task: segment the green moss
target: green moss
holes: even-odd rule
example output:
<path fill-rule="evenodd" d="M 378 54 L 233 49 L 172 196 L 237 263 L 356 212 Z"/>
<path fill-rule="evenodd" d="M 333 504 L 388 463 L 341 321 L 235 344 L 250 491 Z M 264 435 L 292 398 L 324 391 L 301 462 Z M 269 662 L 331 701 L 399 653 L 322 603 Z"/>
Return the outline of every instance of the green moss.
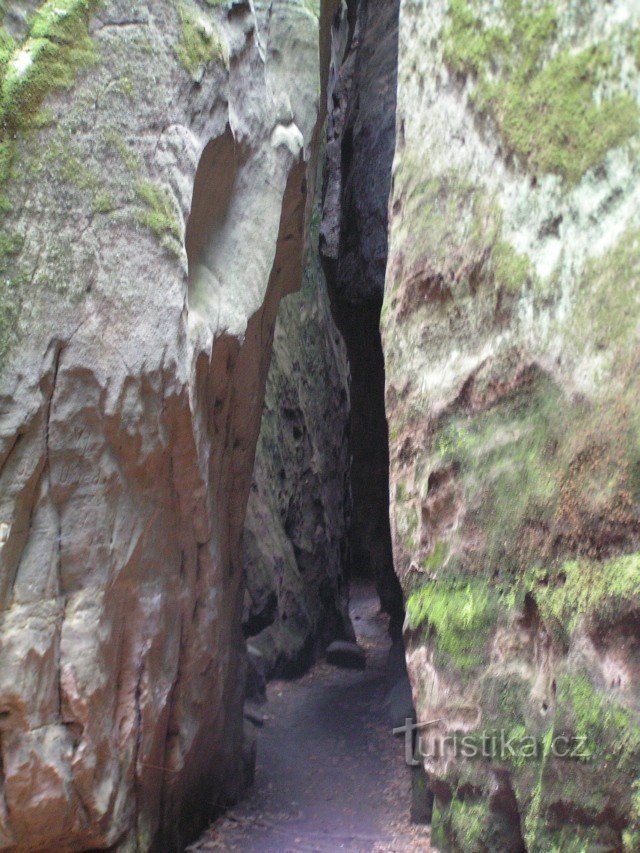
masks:
<path fill-rule="evenodd" d="M 485 26 L 471 0 L 452 0 L 449 12 L 449 23 L 445 33 L 445 61 L 454 72 L 474 76 L 476 84 L 473 100 L 478 111 L 495 121 L 507 146 L 531 171 L 558 174 L 570 185 L 575 184 L 591 168 L 601 162 L 607 151 L 625 144 L 638 130 L 639 106 L 630 95 L 620 94 L 601 99 L 596 96 L 601 82 L 616 75 L 610 51 L 604 43 L 579 52 L 568 47 L 550 57 L 557 30 L 557 11 L 551 3 L 533 12 L 524 0 L 503 0 L 504 25 L 500 28 Z"/>
<path fill-rule="evenodd" d="M 627 829 L 622 832 L 623 849 L 624 853 L 636 853 L 636 851 L 640 849 L 640 830 Z"/>
<path fill-rule="evenodd" d="M 525 285 L 537 281 L 534 270 L 528 255 L 518 253 L 503 236 L 503 212 L 495 197 L 459 170 L 449 170 L 437 176 L 424 178 L 424 162 L 406 152 L 401 159 L 395 176 L 396 192 L 405 206 L 403 220 L 411 224 L 405 240 L 405 255 L 408 262 L 420 268 L 421 273 L 416 280 L 419 287 L 428 284 L 428 297 L 432 300 L 451 298 L 461 302 L 474 292 L 479 282 L 514 293 L 519 293 Z"/>
<path fill-rule="evenodd" d="M 94 213 L 108 213 L 116 207 L 115 199 L 105 186 L 102 178 L 97 169 L 84 158 L 81 159 L 80 153 L 74 146 L 72 138 L 69 134 L 61 132 L 49 144 L 41 161 L 48 164 L 59 175 L 60 179 L 82 191 L 90 193 L 91 197 L 91 206 Z M 39 169 L 42 163 L 38 163 Z"/>
<path fill-rule="evenodd" d="M 24 286 L 27 282 L 26 277 L 19 269 L 17 260 L 22 248 L 24 240 L 21 234 L 2 231 L 0 235 L 0 365 L 2 364 L 15 334 L 23 296 Z"/>
<path fill-rule="evenodd" d="M 529 256 L 517 253 L 510 243 L 504 240 L 500 240 L 496 244 L 493 251 L 493 260 L 496 282 L 510 292 L 520 293 L 526 284 L 535 278 Z"/>
<path fill-rule="evenodd" d="M 88 21 L 98 4 L 97 0 L 49 0 L 39 7 L 31 20 L 27 37 L 21 45 L 12 45 L 5 33 L 0 48 L 0 129 L 5 150 L 0 162 L 0 185 L 9 179 L 15 153 L 15 138 L 17 133 L 27 131 L 41 125 L 40 108 L 45 98 L 51 91 L 72 86 L 78 71 L 98 61 L 94 44 L 88 33 Z"/>
<path fill-rule="evenodd" d="M 24 238 L 18 234 L 10 234 L 6 232 L 0 232 L 0 270 L 5 268 L 6 259 L 17 256 L 20 252 L 24 242 Z"/>
<path fill-rule="evenodd" d="M 482 708 L 482 730 L 508 731 L 508 736 L 520 740 L 526 737 L 540 738 L 543 734 L 542 721 L 536 716 L 532 717 L 529 713 L 531 686 L 529 682 L 515 673 L 498 674 L 489 670 L 483 675 L 479 684 L 480 690 L 480 704 Z M 527 762 L 533 762 L 532 757 L 521 752 L 513 756 L 506 752 L 505 760 L 520 769 Z M 508 613 L 514 610 L 503 597 L 500 602 L 504 611 Z"/>
<path fill-rule="evenodd" d="M 475 443 L 474 438 L 468 428 L 462 424 L 456 422 L 452 422 L 447 425 L 439 434 L 436 441 L 436 446 L 437 452 L 444 462 L 450 462 L 459 459 L 470 451 Z"/>
<path fill-rule="evenodd" d="M 453 850 L 462 853 L 483 853 L 508 849 L 512 842 L 512 831 L 505 823 L 497 811 L 492 810 L 489 796 L 470 795 L 464 788 L 474 788 L 473 774 L 469 775 L 468 786 L 457 784 L 452 800 L 445 802 L 436 802 L 433 816 L 431 837 L 432 841 L 440 850 Z"/>
<path fill-rule="evenodd" d="M 525 792 L 529 782 L 519 792 L 519 799 L 524 803 L 526 798 L 524 829 L 528 849 L 537 853 L 610 849 L 619 849 L 619 831 L 607 821 L 602 821 L 602 815 L 613 806 L 618 814 L 628 816 L 627 833 L 631 840 L 639 827 L 634 812 L 634 784 L 640 764 L 640 727 L 637 715 L 621 705 L 616 696 L 596 688 L 584 672 L 562 671 L 557 678 L 557 691 L 553 726 L 545 739 L 545 748 L 558 736 L 565 738 L 560 747 L 572 742 L 579 753 L 569 758 L 557 758 L 546 748 L 538 779 L 529 798 Z M 579 825 L 556 825 L 547 808 L 561 801 L 576 803 L 587 819 Z"/>
<path fill-rule="evenodd" d="M 92 203 L 92 209 L 94 213 L 101 214 L 105 214 L 113 211 L 117 206 L 114 196 L 109 192 L 104 190 L 100 190 L 95 193 Z"/>
<path fill-rule="evenodd" d="M 631 815 L 633 820 L 640 826 L 640 777 L 634 781 L 632 788 L 631 807 Z"/>
<path fill-rule="evenodd" d="M 144 180 L 136 183 L 136 194 L 146 207 L 138 212 L 138 221 L 151 230 L 163 246 L 174 253 L 178 258 L 182 258 L 183 229 L 173 197 L 167 188 L 156 185 L 149 181 Z"/>
<path fill-rule="evenodd" d="M 640 847 L 640 777 L 634 781 L 632 786 L 631 801 L 631 824 L 623 834 L 624 853 L 635 853 Z"/>
<path fill-rule="evenodd" d="M 438 848 L 446 849 L 449 842 L 447 835 L 447 829 L 444 818 L 445 811 L 440 800 L 436 798 L 433 805 L 431 828 L 431 842 Z"/>
<path fill-rule="evenodd" d="M 195 5 L 183 3 L 178 8 L 181 30 L 180 39 L 175 49 L 176 54 L 180 62 L 188 73 L 196 80 L 200 79 L 206 66 L 213 61 L 228 65 L 228 59 L 227 52 L 221 37 L 211 20 L 203 16 Z"/>
<path fill-rule="evenodd" d="M 568 337 L 581 352 L 584 348 L 585 333 L 588 329 L 588 339 L 593 348 L 600 350 L 608 349 L 612 356 L 610 365 L 619 375 L 622 368 L 628 366 L 619 358 L 623 352 L 634 354 L 637 348 L 637 326 L 640 316 L 640 229 L 629 229 L 621 237 L 612 249 L 602 257 L 588 261 L 581 277 L 576 307 L 572 315 L 571 326 L 565 331 Z"/>
<path fill-rule="evenodd" d="M 574 825 L 567 827 L 555 828 L 539 825 L 534 842 L 529 849 L 531 853 L 603 853 L 603 851 L 611 849 L 610 845 L 604 844 L 600 829 L 587 826 Z"/>
<path fill-rule="evenodd" d="M 53 145 L 50 150 L 52 154 L 56 149 L 60 152 L 59 168 L 61 176 L 64 180 L 80 189 L 94 192 L 98 191 L 101 183 L 100 179 L 95 171 L 84 163 L 67 149 L 58 149 Z"/>
<path fill-rule="evenodd" d="M 105 133 L 105 141 L 116 150 L 125 166 L 130 171 L 134 173 L 138 172 L 141 168 L 142 164 L 138 155 L 126 142 L 120 133 L 114 128 L 109 128 Z"/>
<path fill-rule="evenodd" d="M 613 765 L 618 773 L 626 774 L 630 772 L 635 776 L 640 760 L 640 726 L 637 719 L 625 708 L 616 702 L 615 698 L 596 690 L 586 675 L 572 673 L 559 677 L 557 687 L 557 713 L 556 727 L 585 740 L 581 761 L 594 762 L 599 766 Z"/>
<path fill-rule="evenodd" d="M 449 547 L 448 543 L 442 540 L 438 540 L 431 554 L 422 560 L 422 566 L 426 572 L 436 573 L 442 566 L 445 561 L 449 551 Z"/>
<path fill-rule="evenodd" d="M 496 27 L 487 28 L 467 0 L 451 0 L 449 15 L 450 20 L 445 33 L 445 61 L 458 73 L 481 75 L 497 55 L 506 51 L 508 47 L 505 31 Z"/>
<path fill-rule="evenodd" d="M 397 534 L 399 539 L 407 550 L 411 552 L 417 545 L 417 534 L 419 522 L 418 514 L 414 504 L 407 502 L 399 502 L 396 507 L 396 516 Z"/>
<path fill-rule="evenodd" d="M 411 223 L 411 239 L 407 244 L 408 261 L 421 261 L 427 273 L 431 269 L 445 272 L 438 286 L 442 289 L 451 288 L 454 296 L 468 285 L 469 273 L 496 240 L 500 225 L 496 207 L 484 189 L 458 170 L 452 170 L 424 180 L 424 161 L 407 153 L 401 159 L 395 178 L 398 195 L 403 195 L 405 207 L 404 220 Z"/>
<path fill-rule="evenodd" d="M 13 38 L 4 28 L 0 27 L 0 80 L 3 80 L 6 72 L 7 66 L 13 56 L 16 46 L 15 40 Z"/>
<path fill-rule="evenodd" d="M 542 798 L 544 783 L 544 775 L 550 758 L 553 739 L 553 727 L 547 730 L 543 740 L 543 745 L 542 758 L 537 782 L 530 805 L 527 811 L 524 823 L 524 837 L 529 849 L 538 849 L 536 843 L 541 818 L 542 806 Z"/>
<path fill-rule="evenodd" d="M 610 55 L 606 48 L 593 48 L 577 54 L 567 52 L 553 59 L 524 86 L 517 83 L 508 85 L 499 96 L 495 87 L 492 96 L 496 101 L 495 112 L 508 145 L 533 171 L 559 174 L 573 185 L 591 168 L 601 162 L 608 150 L 622 145 L 638 131 L 638 105 L 629 95 L 621 95 L 597 104 L 594 98 L 601 70 L 611 63 Z"/>
<path fill-rule="evenodd" d="M 459 848 L 470 853 L 482 850 L 484 846 L 483 841 L 486 835 L 489 815 L 487 802 L 470 802 L 453 799 L 449 809 L 450 831 L 453 835 Z"/>
<path fill-rule="evenodd" d="M 560 486 L 557 470 L 560 465 L 553 452 L 565 429 L 565 404 L 558 389 L 551 381 L 540 376 L 519 393 L 506 398 L 500 403 L 476 415 L 449 419 L 444 422 L 435 440 L 435 450 L 441 464 L 454 465 L 458 471 L 470 517 L 486 535 L 482 571 L 504 573 L 513 568 L 519 568 L 522 554 L 518 552 L 520 532 L 527 523 L 547 524 L 555 509 Z M 475 387 L 479 393 L 483 383 L 490 389 L 495 376 L 508 375 L 513 368 L 498 361 L 487 377 L 477 376 Z"/>
<path fill-rule="evenodd" d="M 564 562 L 560 567 L 553 570 L 536 572 L 524 582 L 534 595 L 543 616 L 548 621 L 554 620 L 570 633 L 574 630 L 579 620 L 585 616 L 603 621 L 614 618 L 624 604 L 634 600 L 640 602 L 640 552 L 602 562 L 583 559 Z"/>
<path fill-rule="evenodd" d="M 484 652 L 483 646 L 496 623 L 498 611 L 496 596 L 488 586 L 478 582 L 460 583 L 439 580 L 425 585 L 411 594 L 407 602 L 407 615 L 410 628 L 414 630 L 423 627 L 432 635 L 439 653 L 450 659 L 461 672 L 465 673 L 482 663 Z"/>
<path fill-rule="evenodd" d="M 0 104 L 0 114 L 4 133 L 31 128 L 44 99 L 53 90 L 71 87 L 79 70 L 98 61 L 94 44 L 88 33 L 88 24 L 90 16 L 97 4 L 91 0 L 50 0 L 41 5 L 33 17 L 27 38 L 21 46 L 15 49 L 12 57 L 6 66 L 2 86 L 2 98 Z"/>
<path fill-rule="evenodd" d="M 114 84 L 113 88 L 129 98 L 133 97 L 135 93 L 133 81 L 128 77 L 125 76 L 118 79 Z"/>
<path fill-rule="evenodd" d="M 636 67 L 640 70 L 640 32 L 637 30 L 633 30 L 629 35 L 629 41 L 630 47 L 632 51 L 635 62 Z"/>

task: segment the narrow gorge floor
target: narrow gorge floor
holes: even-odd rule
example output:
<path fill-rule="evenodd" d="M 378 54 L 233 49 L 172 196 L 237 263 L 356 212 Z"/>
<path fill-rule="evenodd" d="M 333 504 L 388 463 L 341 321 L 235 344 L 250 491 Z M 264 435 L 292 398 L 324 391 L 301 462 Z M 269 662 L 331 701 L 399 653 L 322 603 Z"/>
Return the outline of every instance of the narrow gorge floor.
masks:
<path fill-rule="evenodd" d="M 214 824 L 189 851 L 217 850 L 285 853 L 319 851 L 431 851 L 428 828 L 410 826 L 410 773 L 404 762 L 403 742 L 392 737 L 388 709 L 383 705 L 388 685 L 387 658 L 390 646 L 386 618 L 379 613 L 379 603 L 372 586 L 356 585 L 352 591 L 351 615 L 360 643 L 367 650 L 367 668 L 363 672 L 336 669 L 321 662 L 298 681 L 274 681 L 267 687 L 268 703 L 260 708 L 265 721 L 258 733 L 258 758 L 255 783 L 247 799 Z"/>

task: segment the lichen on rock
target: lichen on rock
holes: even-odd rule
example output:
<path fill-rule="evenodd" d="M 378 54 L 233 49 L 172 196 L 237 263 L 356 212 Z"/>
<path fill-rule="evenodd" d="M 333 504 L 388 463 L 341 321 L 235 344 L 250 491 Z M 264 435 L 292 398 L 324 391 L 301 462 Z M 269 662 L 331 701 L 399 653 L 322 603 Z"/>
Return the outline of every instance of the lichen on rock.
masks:
<path fill-rule="evenodd" d="M 220 33 L 214 22 L 202 15 L 196 6 L 190 2 L 181 2 L 178 7 L 181 27 L 180 39 L 176 47 L 176 54 L 181 63 L 195 80 L 199 80 L 207 64 L 215 61 L 228 64 L 228 54 Z"/>
<path fill-rule="evenodd" d="M 430 755 L 425 761 L 438 802 L 434 830 L 456 849 L 633 849 L 639 826 L 634 795 L 638 764 L 637 639 L 639 565 L 638 380 L 639 279 L 637 273 L 639 174 L 637 166 L 638 73 L 632 36 L 640 23 L 635 5 L 621 0 L 604 10 L 598 5 L 444 0 L 429 5 L 403 4 L 400 20 L 398 127 L 383 326 L 391 445 L 392 512 L 395 562 L 407 597 L 408 661 L 420 720 L 440 719 L 433 736 L 480 735 L 487 730 L 533 736 L 538 747 L 535 761 L 507 755 L 488 761 Z M 555 737 L 567 735 L 587 739 L 589 758 L 568 761 L 554 754 Z"/>
<path fill-rule="evenodd" d="M 614 61 L 608 39 L 576 51 L 571 42 L 564 44 L 559 10 L 551 3 L 530 4 L 519 0 L 507 0 L 502 4 L 495 23 L 486 23 L 493 15 L 482 3 L 468 0 L 452 0 L 445 35 L 444 60 L 458 74 L 473 76 L 476 84 L 470 98 L 478 112 L 494 120 L 509 151 L 516 155 L 535 174 L 549 172 L 559 174 L 569 183 L 575 183 L 611 149 L 627 142 L 638 130 L 638 106 L 631 92 L 621 91 L 605 95 L 609 78 L 621 77 L 620 63 Z"/>

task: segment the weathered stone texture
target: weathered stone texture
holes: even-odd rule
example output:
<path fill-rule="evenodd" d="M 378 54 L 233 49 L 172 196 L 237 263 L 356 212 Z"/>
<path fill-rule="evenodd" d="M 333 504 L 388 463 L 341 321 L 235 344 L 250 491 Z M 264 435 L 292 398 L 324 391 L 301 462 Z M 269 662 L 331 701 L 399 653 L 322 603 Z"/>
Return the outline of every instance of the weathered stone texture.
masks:
<path fill-rule="evenodd" d="M 434 829 L 460 850 L 638 849 L 639 684 L 640 544 L 638 331 L 640 327 L 638 126 L 640 90 L 637 4 L 621 0 L 612 3 L 445 0 L 404 2 L 400 17 L 397 135 L 383 329 L 391 442 L 392 511 L 395 563 L 408 599 L 407 633 L 409 670 L 420 720 L 441 719 L 432 736 L 496 729 L 539 738 L 538 761 L 505 757 L 489 762 L 442 755 L 425 760 L 438 800 Z M 557 735 L 582 736 L 589 758 L 569 761 L 555 757 L 550 744 Z"/>
<path fill-rule="evenodd" d="M 216 806 L 236 796 L 242 783 L 242 723 L 243 671 L 241 538 L 278 302 L 300 279 L 319 99 L 318 20 L 307 4 L 277 2 L 254 13 L 250 3 L 54 0 L 0 3 L 5 26 L 0 47 L 2 90 L 0 349 L 0 848 L 27 850 L 108 847 L 177 849 Z"/>
<path fill-rule="evenodd" d="M 317 253 L 317 229 L 313 228 L 301 292 L 283 299 L 279 310 L 251 493 L 249 498 L 244 543 L 246 588 L 243 622 L 251 646 L 260 651 L 265 675 L 291 675 L 303 670 L 332 640 L 352 635 L 347 609 L 348 534 L 350 519 L 348 416 L 348 373 L 344 345 L 332 320 L 326 288 Z"/>

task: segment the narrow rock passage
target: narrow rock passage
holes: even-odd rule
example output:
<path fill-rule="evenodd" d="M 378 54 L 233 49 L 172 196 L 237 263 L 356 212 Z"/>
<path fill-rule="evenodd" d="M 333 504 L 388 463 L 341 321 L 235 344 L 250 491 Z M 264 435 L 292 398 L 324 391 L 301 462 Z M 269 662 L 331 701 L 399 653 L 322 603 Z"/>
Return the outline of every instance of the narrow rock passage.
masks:
<path fill-rule="evenodd" d="M 266 720 L 258 735 L 258 759 L 255 784 L 248 798 L 218 821 L 188 850 L 195 851 L 217 850 L 289 853 L 295 851 L 431 851 L 428 829 L 409 825 L 410 774 L 404 762 L 402 741 L 392 738 L 388 709 L 383 706 L 389 680 L 387 657 L 390 645 L 387 633 L 387 618 L 379 614 L 379 602 L 372 585 L 357 585 L 352 591 L 351 616 L 360 642 L 367 650 L 368 663 L 365 672 L 338 670 L 320 662 L 304 677 L 294 682 L 276 681 L 268 686 L 268 702 L 260 709 Z"/>

